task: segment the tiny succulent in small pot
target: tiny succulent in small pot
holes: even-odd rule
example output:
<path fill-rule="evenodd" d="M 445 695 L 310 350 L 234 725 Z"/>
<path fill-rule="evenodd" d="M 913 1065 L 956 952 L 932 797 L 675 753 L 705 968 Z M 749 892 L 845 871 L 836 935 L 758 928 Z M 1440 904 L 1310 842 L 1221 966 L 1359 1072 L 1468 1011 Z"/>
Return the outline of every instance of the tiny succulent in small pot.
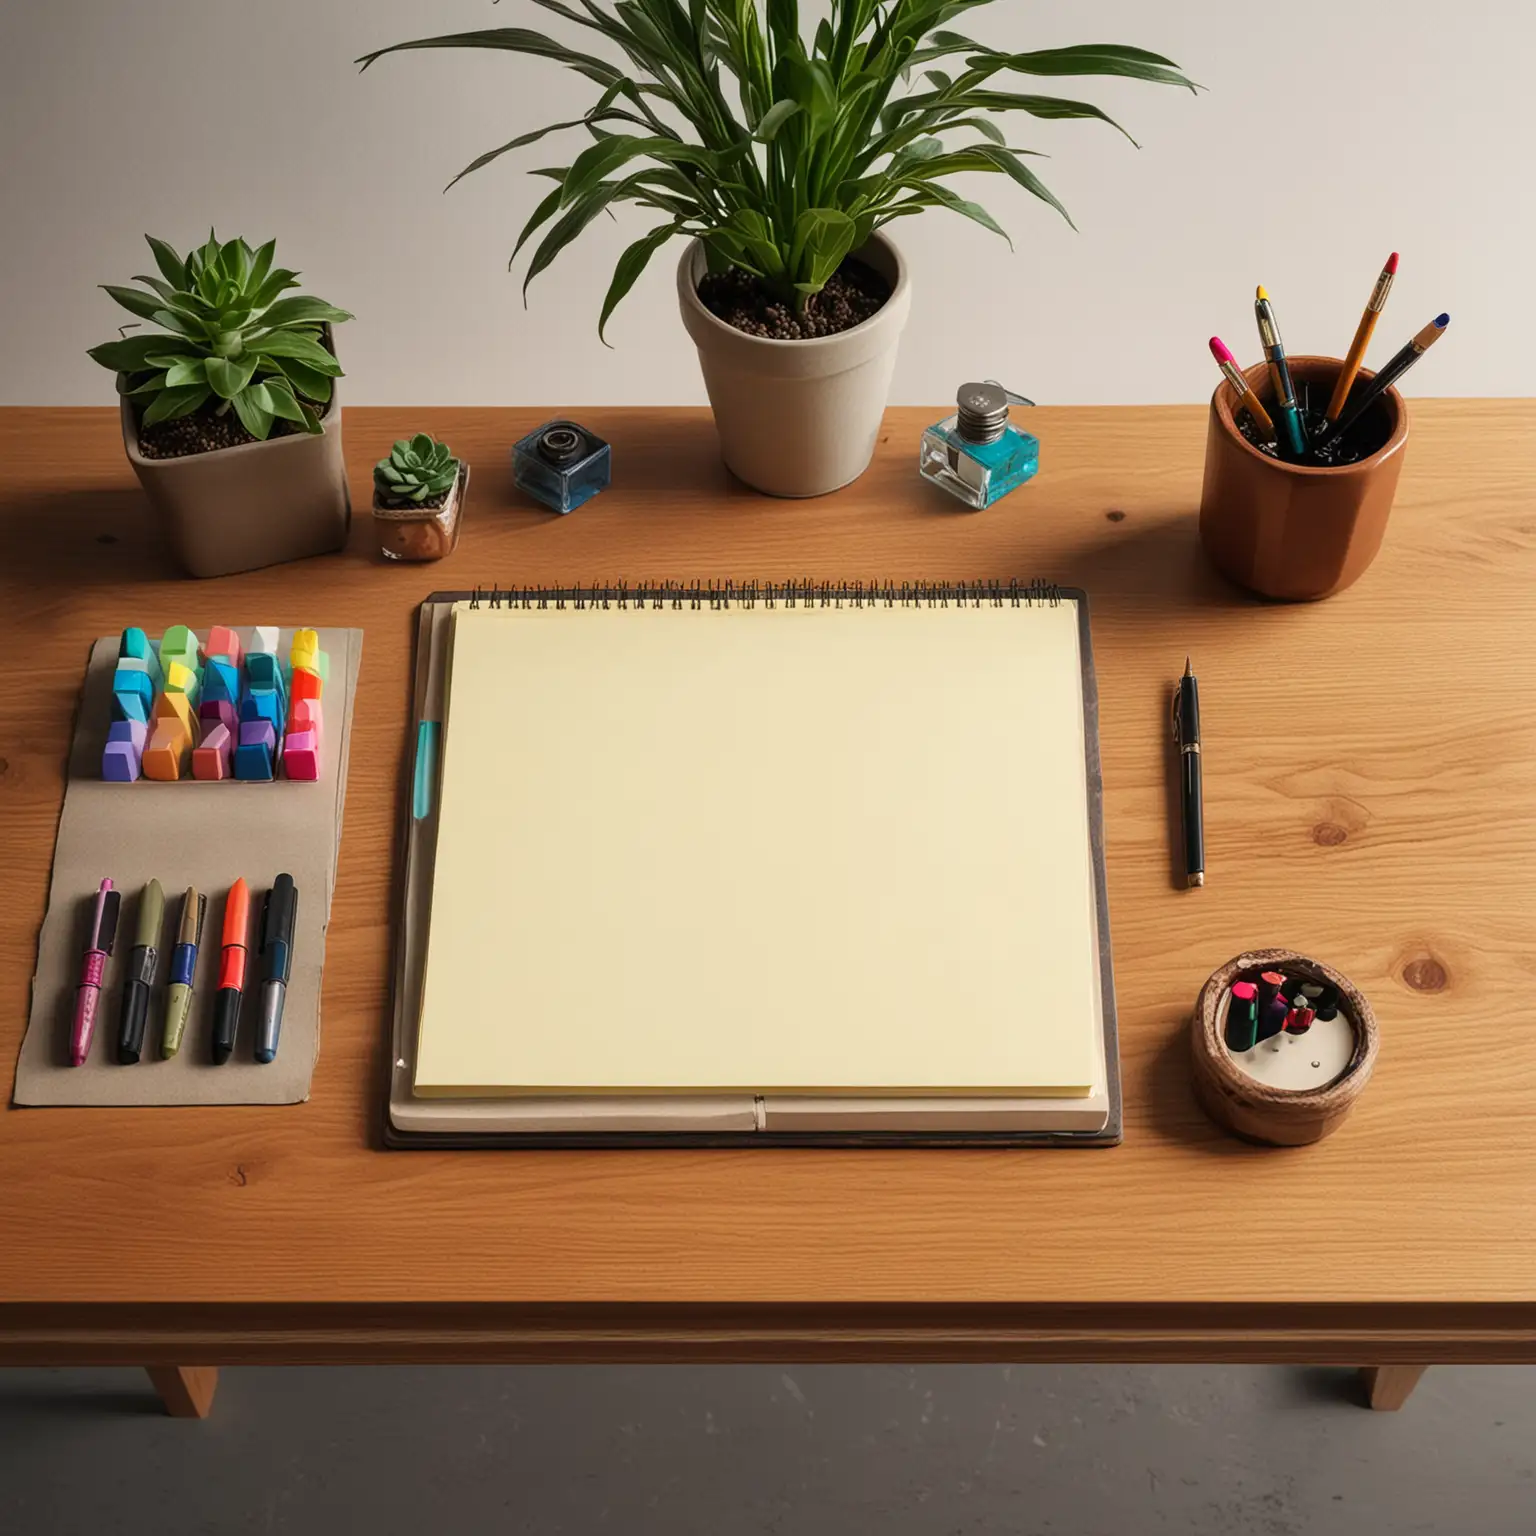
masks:
<path fill-rule="evenodd" d="M 410 438 L 397 441 L 388 457 L 378 461 L 374 471 L 375 498 L 385 504 L 398 505 L 436 503 L 445 498 L 452 487 L 459 471 L 459 463 L 446 444 L 436 441 L 428 433 L 419 433 Z"/>
<path fill-rule="evenodd" d="M 351 511 L 341 439 L 341 413 L 335 381 L 342 377 L 329 329 L 350 314 L 314 297 L 289 293 L 297 284 L 297 273 L 274 265 L 275 241 L 253 250 L 244 240 L 219 241 L 211 231 L 207 242 L 182 257 L 167 243 L 147 236 L 159 275 L 135 278 L 142 287 L 103 286 L 132 315 L 158 329 L 128 334 L 90 350 L 90 357 L 117 375 L 124 448 L 135 475 L 164 519 L 179 560 L 192 576 L 216 576 L 338 550 L 346 541 Z"/>
<path fill-rule="evenodd" d="M 469 467 L 451 453 L 447 445 L 422 432 L 396 442 L 388 456 L 378 461 L 374 470 L 374 523 L 383 556 L 390 561 L 416 562 L 439 559 L 451 553 L 458 543 L 469 480 Z"/>
<path fill-rule="evenodd" d="M 160 275 L 134 277 L 143 288 L 101 285 L 121 306 L 160 329 L 126 336 L 89 350 L 93 359 L 121 376 L 123 393 L 135 401 L 140 428 L 189 416 L 211 405 L 215 419 L 233 413 L 251 439 L 265 442 L 279 420 L 309 434 L 321 433 L 320 419 L 341 369 L 323 337 L 322 328 L 352 318 L 349 313 L 315 297 L 285 294 L 297 285 L 297 273 L 274 265 L 275 240 L 254 250 L 241 238 L 220 243 L 211 230 L 207 243 L 181 258 L 168 243 L 146 235 Z"/>

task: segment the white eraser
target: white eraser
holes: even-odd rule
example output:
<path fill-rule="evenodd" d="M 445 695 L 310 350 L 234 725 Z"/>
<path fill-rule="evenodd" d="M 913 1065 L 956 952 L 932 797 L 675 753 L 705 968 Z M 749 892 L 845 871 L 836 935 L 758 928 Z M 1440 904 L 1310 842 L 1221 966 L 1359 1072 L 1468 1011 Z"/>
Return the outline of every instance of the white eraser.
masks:
<path fill-rule="evenodd" d="M 276 656 L 280 630 L 275 626 L 254 626 L 250 633 L 250 638 L 246 648 L 247 655 L 254 653 L 262 653 Z"/>

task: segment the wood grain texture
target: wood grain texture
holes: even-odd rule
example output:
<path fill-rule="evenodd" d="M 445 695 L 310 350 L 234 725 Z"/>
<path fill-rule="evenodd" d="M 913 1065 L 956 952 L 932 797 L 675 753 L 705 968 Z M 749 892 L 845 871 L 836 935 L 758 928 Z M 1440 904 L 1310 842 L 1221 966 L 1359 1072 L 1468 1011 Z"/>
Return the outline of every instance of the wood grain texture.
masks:
<path fill-rule="evenodd" d="M 10 1110 L 0 1115 L 0 1304 L 0 1357 L 97 1358 L 140 1340 L 139 1358 L 356 1358 L 368 1350 L 596 1358 L 832 1354 L 851 1358 L 1298 1358 L 1387 1361 L 1536 1358 L 1536 1056 L 1526 1049 L 1536 953 L 1536 402 L 1418 402 L 1398 504 L 1380 560 L 1353 589 L 1317 607 L 1261 605 L 1231 587 L 1204 561 L 1195 532 L 1206 412 L 1201 408 L 1037 410 L 1041 477 L 985 514 L 969 514 L 916 479 L 916 439 L 938 410 L 889 412 L 875 466 L 854 488 L 817 502 L 772 503 L 730 482 L 702 410 L 589 410 L 583 419 L 615 443 L 615 488 L 564 520 L 533 509 L 511 487 L 507 448 L 539 419 L 533 410 L 347 410 L 346 437 L 354 504 L 368 506 L 370 463 L 408 429 L 431 429 L 474 463 L 475 487 L 460 548 L 435 568 L 386 567 L 364 514 L 343 554 L 214 582 L 179 580 L 125 462 L 111 410 L 0 412 L 0 829 L 0 1055 L 11 1072 L 23 1028 L 73 712 L 89 642 L 128 623 L 323 622 L 365 628 L 349 792 L 325 975 L 322 1046 L 310 1104 L 287 1109 Z M 1090 592 L 1102 709 L 1109 891 L 1125 1071 L 1126 1145 L 1104 1152 L 382 1153 L 378 1148 L 385 1080 L 391 901 L 415 603 L 435 587 L 629 578 L 1036 578 L 1079 584 Z M 1371 996 L 1383 1034 L 1376 1076 L 1342 1130 L 1313 1148 L 1262 1150 L 1225 1137 L 1195 1106 L 1184 1036 L 1199 985 L 1228 956 L 1276 943 L 1335 963 Z M 1202 677 L 1209 885 L 1175 889 L 1168 697 L 1187 652 Z"/>
<path fill-rule="evenodd" d="M 201 1419 L 209 1416 L 218 1381 L 218 1368 L 209 1366 L 188 1367 L 171 1365 L 146 1367 L 151 1383 L 171 1417 Z"/>
<path fill-rule="evenodd" d="M 1362 1373 L 1370 1407 L 1377 1411 L 1396 1411 L 1402 1408 L 1424 1374 L 1428 1367 L 1411 1365 L 1392 1365 L 1363 1368 Z"/>

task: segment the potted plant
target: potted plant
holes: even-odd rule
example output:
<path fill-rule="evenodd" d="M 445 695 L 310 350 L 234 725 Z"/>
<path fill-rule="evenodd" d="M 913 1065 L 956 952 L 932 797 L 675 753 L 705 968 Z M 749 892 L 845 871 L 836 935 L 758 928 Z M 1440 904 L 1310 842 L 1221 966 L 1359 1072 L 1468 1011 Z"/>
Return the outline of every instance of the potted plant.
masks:
<path fill-rule="evenodd" d="M 422 432 L 396 442 L 389 456 L 377 462 L 374 471 L 373 514 L 384 557 L 398 561 L 425 561 L 443 558 L 455 548 L 461 527 L 461 515 L 469 477 L 468 467 L 452 455 L 447 445 Z"/>
<path fill-rule="evenodd" d="M 204 245 L 181 257 L 165 242 L 146 235 L 159 275 L 134 278 L 143 288 L 102 285 L 117 302 L 156 330 L 134 330 L 91 350 L 89 356 L 117 374 L 124 445 L 137 478 L 167 520 L 178 556 L 192 575 L 214 576 L 339 549 L 345 541 L 350 516 L 335 379 L 340 378 L 330 327 L 352 316 L 319 299 L 287 292 L 297 286 L 297 273 L 274 265 L 275 241 L 254 250 L 241 238 L 220 243 L 212 232 Z"/>
<path fill-rule="evenodd" d="M 1004 234 L 988 212 L 946 184 L 959 173 L 1002 174 L 1065 215 L 1065 210 L 997 125 L 1003 114 L 1112 120 L 1087 102 L 995 89 L 998 75 L 1118 75 L 1195 89 L 1169 60 L 1137 48 L 1106 44 L 1008 53 L 943 28 L 950 19 L 989 0 L 832 0 L 825 16 L 802 32 L 796 1 L 692 0 L 537 1 L 543 8 L 605 40 L 620 57 L 603 58 L 530 28 L 501 28 L 416 40 L 364 55 L 362 66 L 401 48 L 488 48 L 553 58 L 594 83 L 601 95 L 585 114 L 519 136 L 478 157 L 461 176 L 556 131 L 581 128 L 595 140 L 566 166 L 534 173 L 554 181 L 521 232 L 513 258 L 539 232 L 524 288 L 603 210 L 630 201 L 662 217 L 622 254 L 602 305 L 598 333 L 659 248 L 678 235 L 689 240 L 677 274 L 683 322 L 697 346 L 726 461 L 738 477 L 771 494 L 799 496 L 828 492 L 860 475 L 872 454 L 910 296 L 907 271 L 884 226 L 930 208 L 946 208 Z"/>

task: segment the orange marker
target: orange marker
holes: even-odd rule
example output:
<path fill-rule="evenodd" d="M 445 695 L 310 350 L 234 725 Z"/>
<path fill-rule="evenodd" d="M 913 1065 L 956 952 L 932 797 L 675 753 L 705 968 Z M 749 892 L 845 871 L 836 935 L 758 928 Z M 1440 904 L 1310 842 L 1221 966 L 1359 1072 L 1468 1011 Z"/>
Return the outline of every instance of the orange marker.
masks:
<path fill-rule="evenodd" d="M 227 1061 L 236 1043 L 246 970 L 250 898 L 246 881 L 238 878 L 226 899 L 222 936 L 219 987 L 215 1003 L 212 1060 L 216 1065 Z"/>

